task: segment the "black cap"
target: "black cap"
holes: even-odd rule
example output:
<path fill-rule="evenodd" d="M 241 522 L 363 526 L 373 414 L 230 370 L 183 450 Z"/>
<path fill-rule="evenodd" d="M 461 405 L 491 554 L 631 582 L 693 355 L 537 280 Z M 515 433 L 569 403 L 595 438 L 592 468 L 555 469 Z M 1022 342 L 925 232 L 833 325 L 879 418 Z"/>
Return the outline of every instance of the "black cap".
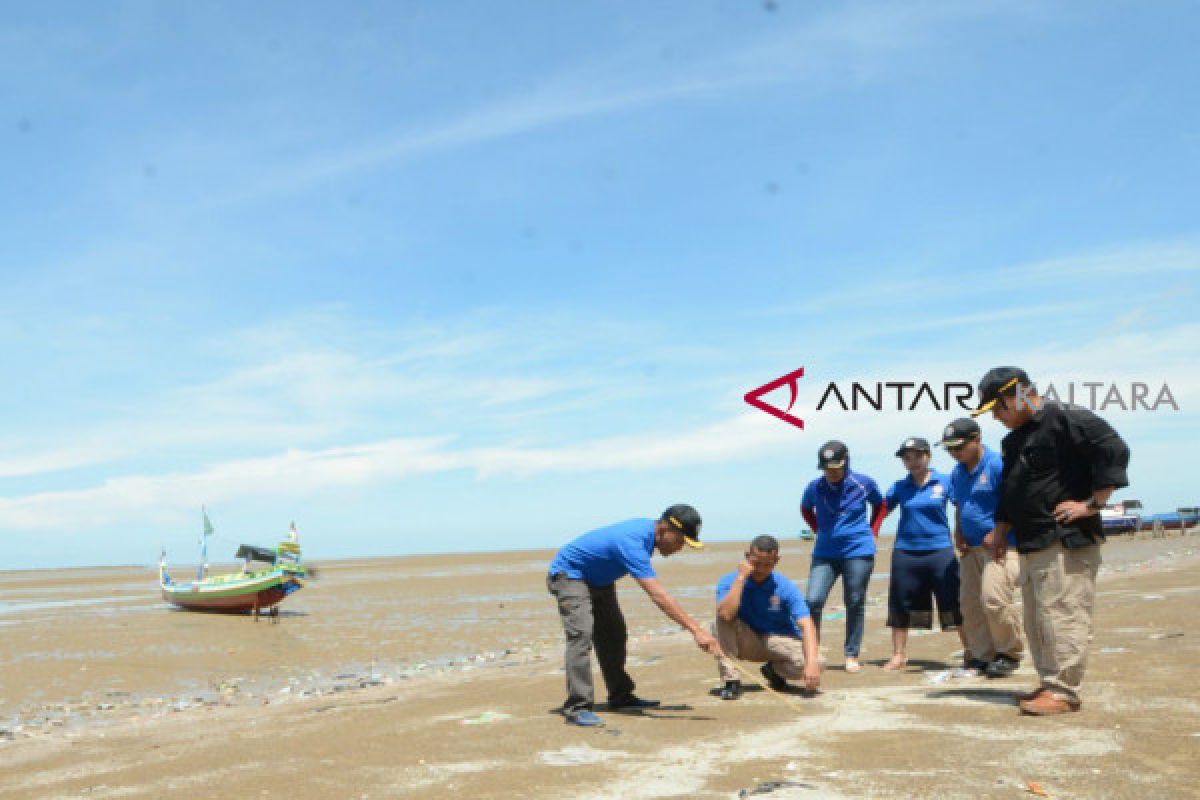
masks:
<path fill-rule="evenodd" d="M 977 422 L 971 418 L 960 418 L 954 420 L 944 429 L 942 438 L 939 444 L 944 447 L 951 448 L 958 447 L 971 439 L 978 438 L 981 434 L 981 430 Z"/>
<path fill-rule="evenodd" d="M 685 504 L 675 504 L 665 510 L 660 519 L 675 529 L 683 533 L 686 544 L 697 549 L 702 549 L 703 545 L 699 540 L 702 520 L 698 512 L 692 506 Z"/>
<path fill-rule="evenodd" d="M 915 450 L 920 452 L 931 453 L 930 445 L 926 439 L 918 437 L 910 437 L 905 439 L 895 454 L 898 458 L 907 450 Z"/>
<path fill-rule="evenodd" d="M 1025 371 L 1017 367 L 995 367 L 988 371 L 979 382 L 979 404 L 972 414 L 974 418 L 992 409 L 999 398 L 1005 394 L 1015 394 L 1017 385 L 1030 385 L 1031 381 Z"/>
<path fill-rule="evenodd" d="M 818 452 L 818 469 L 833 468 L 845 467 L 848 460 L 848 447 L 843 443 L 836 440 L 831 440 L 822 445 Z"/>

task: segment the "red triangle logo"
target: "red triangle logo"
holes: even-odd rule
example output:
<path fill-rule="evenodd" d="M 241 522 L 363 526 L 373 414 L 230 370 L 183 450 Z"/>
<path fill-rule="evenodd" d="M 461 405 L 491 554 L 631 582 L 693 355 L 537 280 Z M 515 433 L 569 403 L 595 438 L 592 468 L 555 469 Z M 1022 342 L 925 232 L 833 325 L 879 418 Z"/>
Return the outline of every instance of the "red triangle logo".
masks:
<path fill-rule="evenodd" d="M 797 380 L 804 375 L 804 368 L 802 367 L 752 390 L 743 396 L 746 403 L 801 429 L 805 428 L 803 420 L 788 413 L 796 403 L 798 389 Z M 765 395 L 785 385 L 790 389 L 790 401 L 786 409 L 782 410 L 765 402 L 761 398 Z"/>

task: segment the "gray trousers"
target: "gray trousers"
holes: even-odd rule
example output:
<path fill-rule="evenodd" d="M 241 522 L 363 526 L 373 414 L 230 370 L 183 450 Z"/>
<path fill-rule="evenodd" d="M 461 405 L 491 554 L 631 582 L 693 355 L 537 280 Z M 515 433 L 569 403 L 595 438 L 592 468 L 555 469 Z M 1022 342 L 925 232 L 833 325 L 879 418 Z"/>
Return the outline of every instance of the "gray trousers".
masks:
<path fill-rule="evenodd" d="M 594 692 L 591 665 L 593 643 L 610 699 L 620 698 L 631 693 L 636 685 L 625 670 L 627 634 L 626 624 L 618 603 L 615 585 L 593 587 L 580 580 L 568 578 L 563 572 L 546 578 L 548 591 L 556 597 L 566 639 L 565 660 L 567 699 L 562 708 L 565 714 L 593 708 Z"/>

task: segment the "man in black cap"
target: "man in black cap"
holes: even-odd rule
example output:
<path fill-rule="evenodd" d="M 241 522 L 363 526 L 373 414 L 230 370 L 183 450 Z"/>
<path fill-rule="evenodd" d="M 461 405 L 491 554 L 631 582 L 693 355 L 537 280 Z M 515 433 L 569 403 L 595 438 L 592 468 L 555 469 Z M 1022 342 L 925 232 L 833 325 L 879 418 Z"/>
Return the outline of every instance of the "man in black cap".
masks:
<path fill-rule="evenodd" d="M 627 633 L 625 621 L 617 600 L 614 582 L 628 574 L 632 576 L 664 614 L 691 632 L 698 647 L 715 656 L 722 655 L 716 639 L 699 625 L 660 584 L 650 559 L 655 549 L 666 558 L 686 546 L 700 550 L 701 517 L 693 507 L 680 503 L 666 509 L 659 519 L 633 519 L 585 533 L 561 548 L 548 568 L 547 588 L 556 598 L 566 637 L 566 678 L 568 697 L 561 709 L 570 723 L 585 727 L 602 726 L 604 721 L 593 712 L 594 693 L 591 669 L 591 654 L 593 642 L 608 692 L 610 710 L 653 708 L 660 703 L 643 699 L 633 693 L 635 685 L 625 669 Z"/>
<path fill-rule="evenodd" d="M 1019 571 L 1015 537 L 1009 532 L 1007 538 L 1009 549 L 1002 561 L 994 559 L 995 513 L 999 501 L 1003 472 L 1002 456 L 983 444 L 980 427 L 973 418 L 959 418 L 947 425 L 940 443 L 957 463 L 950 475 L 951 499 L 955 506 L 954 538 L 960 557 L 961 592 L 960 603 L 964 624 L 965 665 L 995 678 L 1006 677 L 1018 668 L 1024 649 L 1021 616 L 1015 600 Z"/>
<path fill-rule="evenodd" d="M 1015 367 L 1000 367 L 990 370 L 979 383 L 980 403 L 973 416 L 989 412 L 1011 431 L 1003 441 L 1003 468 L 1001 498 L 997 508 L 993 552 L 998 561 L 1006 555 L 1008 531 L 1014 532 L 1020 562 L 1026 633 L 1041 685 L 1034 691 L 1017 695 L 1022 714 L 1049 715 L 1078 710 L 1092 620 L 1096 577 L 1101 560 L 1102 525 L 1099 513 L 1115 489 L 1127 486 L 1128 446 L 1106 422 L 1088 410 L 1041 399 L 1025 371 Z"/>

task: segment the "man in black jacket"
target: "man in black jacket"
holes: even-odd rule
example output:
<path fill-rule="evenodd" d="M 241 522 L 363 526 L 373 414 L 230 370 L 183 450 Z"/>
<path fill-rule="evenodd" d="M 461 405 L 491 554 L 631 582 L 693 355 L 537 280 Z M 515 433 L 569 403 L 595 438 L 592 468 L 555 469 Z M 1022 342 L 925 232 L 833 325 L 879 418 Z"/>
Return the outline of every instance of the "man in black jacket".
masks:
<path fill-rule="evenodd" d="M 990 370 L 979 383 L 980 403 L 974 415 L 990 412 L 1011 431 L 1003 441 L 1002 490 L 996 514 L 995 558 L 1002 560 L 1008 547 L 1006 533 L 1013 530 L 1020 562 L 1026 634 L 1041 684 L 1035 691 L 1016 695 L 1022 714 L 1049 715 L 1078 710 L 1092 620 L 1096 576 L 1101 560 L 1102 525 L 1099 513 L 1115 489 L 1127 486 L 1128 446 L 1106 422 L 1086 409 L 1042 400 L 1025 371 L 1015 367 L 1000 367 Z"/>

